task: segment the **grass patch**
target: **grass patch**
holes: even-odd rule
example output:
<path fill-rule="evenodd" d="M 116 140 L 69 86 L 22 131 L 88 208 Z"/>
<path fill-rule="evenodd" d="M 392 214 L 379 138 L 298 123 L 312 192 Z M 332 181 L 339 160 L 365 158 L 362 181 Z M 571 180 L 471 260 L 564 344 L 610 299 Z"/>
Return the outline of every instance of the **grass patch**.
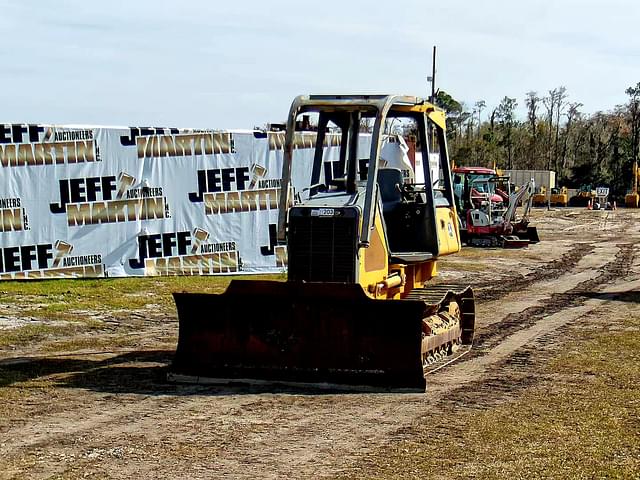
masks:
<path fill-rule="evenodd" d="M 516 401 L 500 405 L 485 411 L 462 410 L 445 425 L 440 425 L 437 416 L 426 416 L 423 424 L 412 429 L 412 439 L 394 445 L 370 458 L 352 478 L 481 478 L 485 479 L 520 478 L 636 478 L 640 468 L 640 334 L 640 318 L 634 317 L 623 322 L 628 331 L 615 331 L 570 345 L 567 353 L 550 362 L 542 372 L 553 378 L 523 392 Z M 434 437 L 433 432 L 449 427 L 451 435 Z"/>
<path fill-rule="evenodd" d="M 227 276 L 192 276 L 89 279 L 64 279 L 25 281 L 5 281 L 0 284 L 0 295 L 10 317 L 39 320 L 19 327 L 0 330 L 0 349 L 10 346 L 18 347 L 37 345 L 46 352 L 83 349 L 114 348 L 135 345 L 135 340 L 127 339 L 126 332 L 143 324 L 147 312 L 151 312 L 155 317 L 175 317 L 176 313 L 172 293 L 180 291 L 211 293 L 222 293 L 233 278 L 286 280 L 285 274 L 231 277 Z M 117 336 L 103 335 L 90 338 L 85 333 L 105 328 L 107 319 L 121 320 Z M 61 341 L 51 341 L 72 336 Z M 134 318 L 132 312 L 138 312 Z"/>
<path fill-rule="evenodd" d="M 140 337 L 124 334 L 119 335 L 100 336 L 92 335 L 86 335 L 76 336 L 72 338 L 52 342 L 47 344 L 42 347 L 42 352 L 72 352 L 82 350 L 90 350 L 103 351 L 111 349 L 116 349 L 136 346 L 140 341 Z"/>
<path fill-rule="evenodd" d="M 212 293 L 222 293 L 232 278 L 244 278 L 284 280 L 285 276 L 281 274 L 270 275 L 233 277 L 227 276 L 194 276 L 88 279 L 62 279 L 35 281 L 5 281 L 0 284 L 0 291 L 3 303 L 19 305 L 21 309 L 15 316 L 30 316 L 61 319 L 69 318 L 68 312 L 72 310 L 84 310 L 101 311 L 141 309 L 150 304 L 159 305 L 162 311 L 171 312 L 175 309 L 171 293 L 181 291 Z"/>
<path fill-rule="evenodd" d="M 78 325 L 49 325 L 40 323 L 27 325 L 4 331 L 0 336 L 0 347 L 24 345 L 34 342 L 41 341 L 49 337 L 70 334 L 78 329 Z"/>
<path fill-rule="evenodd" d="M 22 346 L 38 342 L 52 338 L 79 334 L 97 329 L 101 327 L 103 323 L 90 320 L 79 322 L 58 324 L 54 323 L 34 323 L 25 325 L 10 329 L 0 331 L 0 348 L 10 346 Z"/>

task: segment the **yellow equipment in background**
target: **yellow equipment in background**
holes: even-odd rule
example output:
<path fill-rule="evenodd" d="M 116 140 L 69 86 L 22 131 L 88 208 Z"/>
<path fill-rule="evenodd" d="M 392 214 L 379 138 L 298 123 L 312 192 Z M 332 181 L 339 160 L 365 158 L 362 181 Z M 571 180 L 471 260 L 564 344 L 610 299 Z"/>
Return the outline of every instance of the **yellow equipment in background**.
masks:
<path fill-rule="evenodd" d="M 568 191 L 567 187 L 563 187 L 559 189 L 555 188 L 551 188 L 550 205 L 553 206 L 567 207 L 568 203 Z"/>
<path fill-rule="evenodd" d="M 640 177 L 640 170 L 638 166 L 638 162 L 635 160 L 633 168 L 633 186 L 631 192 L 625 196 L 625 206 L 629 208 L 639 208 L 640 196 L 638 192 L 638 184 Z"/>
<path fill-rule="evenodd" d="M 546 186 L 540 186 L 536 188 L 536 193 L 533 194 L 532 199 L 532 205 L 535 206 L 546 206 L 547 204 Z"/>
<path fill-rule="evenodd" d="M 279 209 L 278 237 L 288 248 L 288 281 L 233 280 L 224 294 L 174 293 L 179 319 L 179 341 L 169 377 L 174 380 L 212 379 L 216 382 L 252 382 L 357 385 L 425 391 L 425 374 L 469 350 L 474 334 L 474 299 L 472 289 L 427 284 L 436 274 L 437 257 L 460 251 L 460 238 L 446 142 L 444 112 L 420 98 L 404 96 L 297 96 L 291 107 L 287 124 Z M 423 161 L 423 183 L 405 183 L 401 169 L 381 167 L 380 157 L 384 128 L 396 119 L 415 123 L 422 159 L 429 159 L 428 127 L 437 140 L 440 178 L 432 178 L 429 162 Z M 310 187 L 291 193 L 297 118 L 301 115 L 317 114 L 318 121 L 313 166 L 297 165 L 310 173 Z M 361 124 L 374 120 L 370 151 L 358 152 Z M 328 131 L 340 135 L 339 153 L 325 148 Z M 340 162 L 327 176 L 328 160 Z"/>
<path fill-rule="evenodd" d="M 576 207 L 586 207 L 591 201 L 591 205 L 597 199 L 596 190 L 593 190 L 591 184 L 584 184 L 586 185 L 581 185 L 576 194 L 569 199 L 569 206 Z"/>

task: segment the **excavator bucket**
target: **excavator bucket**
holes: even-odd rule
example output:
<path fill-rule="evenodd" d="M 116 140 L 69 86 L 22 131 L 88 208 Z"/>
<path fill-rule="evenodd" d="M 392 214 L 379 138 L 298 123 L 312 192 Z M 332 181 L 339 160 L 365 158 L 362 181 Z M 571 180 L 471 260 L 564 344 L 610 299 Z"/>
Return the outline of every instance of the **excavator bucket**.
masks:
<path fill-rule="evenodd" d="M 224 294 L 174 293 L 179 319 L 179 340 L 170 375 L 174 380 L 201 381 L 209 383 L 288 383 L 321 385 L 362 386 L 397 390 L 425 391 L 425 381 L 421 359 L 422 321 L 426 314 L 427 304 L 419 300 L 374 300 L 367 297 L 359 284 L 233 280 Z"/>
<path fill-rule="evenodd" d="M 529 240 L 530 243 L 539 243 L 540 239 L 538 235 L 537 228 L 534 226 L 528 226 L 527 229 L 526 236 Z"/>
<path fill-rule="evenodd" d="M 525 247 L 531 244 L 539 243 L 540 241 L 536 226 L 519 226 L 515 228 L 512 235 L 504 236 L 503 239 L 503 248 L 518 248 Z"/>

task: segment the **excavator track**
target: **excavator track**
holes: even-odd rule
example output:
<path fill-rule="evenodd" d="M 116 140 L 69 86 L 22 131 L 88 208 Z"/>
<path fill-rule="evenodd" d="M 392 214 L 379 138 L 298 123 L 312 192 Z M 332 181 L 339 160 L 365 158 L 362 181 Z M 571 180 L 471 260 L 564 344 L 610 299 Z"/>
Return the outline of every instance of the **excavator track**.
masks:
<path fill-rule="evenodd" d="M 423 318 L 422 347 L 421 352 L 423 371 L 425 375 L 435 372 L 452 363 L 469 352 L 473 339 L 475 319 L 475 306 L 473 292 L 469 287 L 461 289 L 459 285 L 439 284 L 426 288 L 413 290 L 405 299 L 410 300 L 418 300 L 424 302 L 429 315 Z"/>

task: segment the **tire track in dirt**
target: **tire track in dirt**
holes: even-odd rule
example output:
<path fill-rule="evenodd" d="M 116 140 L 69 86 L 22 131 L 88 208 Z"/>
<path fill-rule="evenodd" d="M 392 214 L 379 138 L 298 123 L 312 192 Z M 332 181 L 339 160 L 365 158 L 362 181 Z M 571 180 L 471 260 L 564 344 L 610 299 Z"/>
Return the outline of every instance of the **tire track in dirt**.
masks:
<path fill-rule="evenodd" d="M 476 301 L 479 303 L 484 303 L 496 300 L 512 292 L 522 290 L 538 282 L 558 278 L 564 274 L 577 264 L 583 257 L 591 253 L 596 248 L 592 243 L 577 243 L 574 248 L 564 254 L 559 258 L 536 267 L 528 275 L 511 275 L 504 279 L 498 284 L 488 282 L 484 282 L 476 285 L 472 285 L 476 294 Z"/>
<path fill-rule="evenodd" d="M 490 349 L 517 330 L 529 327 L 545 316 L 580 305 L 588 298 L 588 294 L 596 291 L 598 287 L 618 278 L 626 276 L 633 261 L 634 254 L 633 244 L 617 244 L 620 250 L 612 260 L 599 269 L 599 275 L 594 278 L 580 283 L 573 288 L 565 292 L 555 293 L 538 305 L 530 307 L 516 314 L 509 315 L 498 322 L 492 323 L 477 333 L 474 342 L 474 347 L 470 358 L 485 354 Z"/>
<path fill-rule="evenodd" d="M 482 282 L 472 285 L 476 293 L 476 303 L 483 303 L 490 302 L 501 298 L 509 293 L 518 291 L 540 281 L 556 279 L 560 277 L 574 267 L 584 257 L 592 253 L 598 244 L 610 243 L 623 237 L 638 239 L 635 217 L 624 210 L 616 211 L 616 216 L 612 218 L 609 211 L 606 217 L 593 222 L 595 237 L 587 241 L 575 242 L 573 248 L 559 258 L 533 268 L 528 275 L 509 275 L 498 284 L 490 282 Z M 607 231 L 606 225 L 608 221 L 612 226 L 617 225 L 615 236 Z M 548 234 L 553 238 L 558 232 L 552 231 Z M 577 227 L 585 229 L 585 224 Z"/>

